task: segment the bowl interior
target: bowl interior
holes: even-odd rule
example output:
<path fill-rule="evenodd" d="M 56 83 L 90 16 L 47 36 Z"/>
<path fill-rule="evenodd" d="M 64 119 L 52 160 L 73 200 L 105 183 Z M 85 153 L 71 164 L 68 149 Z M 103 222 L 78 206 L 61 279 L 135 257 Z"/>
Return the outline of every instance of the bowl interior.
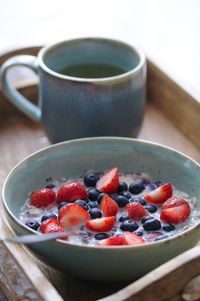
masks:
<path fill-rule="evenodd" d="M 62 177 L 74 177 L 82 175 L 85 171 L 90 170 L 100 171 L 117 166 L 121 172 L 147 172 L 156 180 L 162 179 L 167 182 L 170 182 L 180 190 L 185 192 L 200 199 L 200 187 L 199 183 L 200 169 L 198 164 L 174 150 L 158 145 L 138 140 L 123 138 L 91 138 L 89 139 L 83 139 L 66 142 L 55 145 L 40 151 L 27 158 L 16 166 L 8 177 L 4 189 L 4 198 L 6 205 L 17 218 L 21 208 L 27 198 L 27 194 L 35 189 L 43 187 L 47 184 L 46 179 L 50 177 L 54 179 Z M 200 201 L 197 205 L 200 210 Z"/>

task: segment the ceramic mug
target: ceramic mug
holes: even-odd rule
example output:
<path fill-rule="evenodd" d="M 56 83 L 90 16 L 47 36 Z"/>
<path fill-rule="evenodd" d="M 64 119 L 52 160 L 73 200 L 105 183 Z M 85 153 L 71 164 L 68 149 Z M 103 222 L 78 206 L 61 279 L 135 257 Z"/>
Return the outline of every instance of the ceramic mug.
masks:
<path fill-rule="evenodd" d="M 29 55 L 20 55 L 10 58 L 2 65 L 1 72 L 1 78 L 3 90 L 11 102 L 32 119 L 41 123 L 50 141 L 54 143 L 70 139 L 93 136 L 117 136 L 136 137 L 141 126 L 144 113 L 145 101 L 146 67 L 146 63 L 144 55 L 141 51 L 123 42 L 110 39 L 100 38 L 81 38 L 61 42 L 42 48 L 39 53 L 37 58 Z M 33 104 L 9 84 L 7 77 L 7 72 L 12 66 L 26 66 L 39 74 L 39 106 Z"/>

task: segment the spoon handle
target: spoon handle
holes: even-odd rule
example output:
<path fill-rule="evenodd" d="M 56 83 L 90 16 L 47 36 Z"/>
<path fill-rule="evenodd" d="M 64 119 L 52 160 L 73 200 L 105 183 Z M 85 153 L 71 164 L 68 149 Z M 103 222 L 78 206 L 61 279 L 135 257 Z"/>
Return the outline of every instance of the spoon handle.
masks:
<path fill-rule="evenodd" d="M 2 241 L 19 244 L 29 244 L 41 242 L 51 240 L 57 239 L 61 237 L 69 235 L 69 232 L 53 232 L 55 233 L 39 234 L 33 234 L 20 236 L 10 237 L 4 237 L 0 238 L 0 241 Z"/>

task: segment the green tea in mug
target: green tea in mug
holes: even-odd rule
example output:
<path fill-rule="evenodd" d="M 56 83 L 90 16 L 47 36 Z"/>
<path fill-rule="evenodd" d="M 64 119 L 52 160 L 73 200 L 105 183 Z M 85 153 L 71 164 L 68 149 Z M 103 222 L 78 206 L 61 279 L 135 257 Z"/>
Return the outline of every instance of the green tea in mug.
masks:
<path fill-rule="evenodd" d="M 100 64 L 94 63 L 96 64 L 77 64 L 65 67 L 57 71 L 59 73 L 64 75 L 73 77 L 90 78 L 102 78 L 115 76 L 126 72 L 127 70 L 118 66 L 109 64 Z"/>

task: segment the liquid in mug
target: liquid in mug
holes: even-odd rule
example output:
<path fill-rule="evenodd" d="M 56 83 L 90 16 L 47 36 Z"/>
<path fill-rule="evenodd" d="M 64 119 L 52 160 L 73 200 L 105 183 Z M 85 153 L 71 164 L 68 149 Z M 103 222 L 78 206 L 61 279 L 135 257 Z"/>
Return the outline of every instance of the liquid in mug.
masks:
<path fill-rule="evenodd" d="M 56 71 L 59 73 L 64 75 L 73 77 L 90 78 L 101 78 L 110 77 L 122 74 L 128 71 L 128 70 L 119 66 L 108 64 L 100 64 L 95 63 L 97 64 L 77 64 L 69 66 L 64 67 L 61 69 Z"/>

